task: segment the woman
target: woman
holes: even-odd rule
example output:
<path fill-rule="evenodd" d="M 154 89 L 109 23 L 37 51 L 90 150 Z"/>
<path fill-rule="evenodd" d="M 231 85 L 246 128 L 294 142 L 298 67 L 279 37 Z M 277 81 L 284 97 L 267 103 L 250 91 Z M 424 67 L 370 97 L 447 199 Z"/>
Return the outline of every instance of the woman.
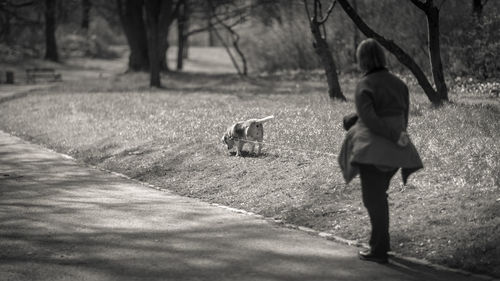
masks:
<path fill-rule="evenodd" d="M 359 172 L 361 182 L 363 203 L 368 212 L 372 228 L 369 244 L 370 250 L 359 252 L 359 257 L 364 260 L 387 263 L 390 248 L 389 227 L 389 211 L 387 197 L 387 192 L 391 179 L 399 168 L 402 168 L 403 180 L 405 184 L 410 174 L 423 167 L 421 160 L 406 131 L 408 123 L 409 103 L 409 96 L 408 89 L 404 82 L 391 73 L 385 68 L 386 62 L 384 51 L 380 45 L 373 39 L 367 39 L 360 43 L 356 53 L 360 70 L 365 73 L 357 85 L 355 95 L 356 117 L 350 116 L 349 120 L 344 120 L 344 124 L 352 124 L 353 120 L 357 120 L 347 132 L 339 157 L 339 162 L 345 179 L 348 184 Z"/>

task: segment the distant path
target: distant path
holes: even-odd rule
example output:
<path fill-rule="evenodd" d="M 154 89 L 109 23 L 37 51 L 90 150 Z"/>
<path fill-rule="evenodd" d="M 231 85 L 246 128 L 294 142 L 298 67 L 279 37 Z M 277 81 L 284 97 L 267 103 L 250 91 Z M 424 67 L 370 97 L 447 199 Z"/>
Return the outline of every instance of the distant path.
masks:
<path fill-rule="evenodd" d="M 123 54 L 120 58 L 114 59 L 100 59 L 83 57 L 81 58 L 71 58 L 67 59 L 61 64 L 38 59 L 29 60 L 23 63 L 5 64 L 0 63 L 0 69 L 4 69 L 9 71 L 13 71 L 15 75 L 15 85 L 0 84 L 0 103 L 27 95 L 31 91 L 48 88 L 60 82 L 41 82 L 34 84 L 27 84 L 25 70 L 34 67 L 52 68 L 62 75 L 63 81 L 82 81 L 88 79 L 99 79 L 112 77 L 127 71 L 128 55 L 127 46 L 115 46 L 114 48 Z M 184 60 L 184 67 L 182 71 L 186 72 L 205 73 L 211 74 L 236 73 L 228 55 L 224 49 L 220 47 L 191 47 L 189 50 L 189 58 Z M 176 70 L 176 57 L 177 47 L 170 47 L 168 53 L 169 65 L 172 70 Z"/>
<path fill-rule="evenodd" d="M 2 85 L 0 88 L 0 103 L 7 101 L 15 97 L 19 97 L 28 93 L 31 91 L 50 87 L 52 85 L 45 83 L 44 84 L 24 85 Z"/>
<path fill-rule="evenodd" d="M 189 47 L 189 57 L 183 61 L 183 72 L 193 72 L 213 74 L 231 73 L 235 74 L 237 73 L 225 49 L 221 47 Z M 123 55 L 121 58 L 109 60 L 103 59 L 81 58 L 73 58 L 66 61 L 66 64 L 76 68 L 73 70 L 69 70 L 68 75 L 69 80 L 85 77 L 92 78 L 106 77 L 110 75 L 115 75 L 126 71 L 128 62 L 128 51 L 122 51 Z M 169 48 L 167 55 L 169 66 L 171 70 L 176 70 L 177 62 L 177 50 L 176 46 Z"/>
<path fill-rule="evenodd" d="M 425 267 L 400 263 L 384 265 L 361 261 L 356 256 L 357 249 L 302 232 L 281 227 L 254 216 L 240 214 L 196 200 L 157 190 L 119 176 L 82 166 L 62 155 L 23 141 L 0 131 L 0 280 L 180 280 L 366 280 L 482 280 L 453 273 L 436 271 Z"/>
<path fill-rule="evenodd" d="M 0 84 L 0 102 L 10 99 L 15 95 L 22 95 L 33 90 L 47 88 L 56 84 L 52 83 L 41 82 L 34 84 L 27 84 L 25 70 L 28 68 L 37 67 L 52 68 L 62 75 L 63 81 L 81 81 L 87 79 L 98 79 L 111 77 L 126 72 L 128 61 L 128 53 L 126 46 L 115 46 L 115 49 L 123 53 L 122 57 L 116 59 L 76 58 L 65 59 L 64 63 L 60 64 L 38 59 L 29 60 L 23 63 L 5 64 L 0 63 L 0 69 L 4 69 L 9 71 L 13 71 L 15 75 L 15 85 Z M 228 55 L 224 49 L 219 47 L 191 47 L 189 50 L 189 58 L 185 59 L 183 71 L 188 72 L 195 72 L 215 74 L 228 73 L 236 73 Z M 169 65 L 171 69 L 176 70 L 176 57 L 177 47 L 171 47 L 168 52 Z"/>

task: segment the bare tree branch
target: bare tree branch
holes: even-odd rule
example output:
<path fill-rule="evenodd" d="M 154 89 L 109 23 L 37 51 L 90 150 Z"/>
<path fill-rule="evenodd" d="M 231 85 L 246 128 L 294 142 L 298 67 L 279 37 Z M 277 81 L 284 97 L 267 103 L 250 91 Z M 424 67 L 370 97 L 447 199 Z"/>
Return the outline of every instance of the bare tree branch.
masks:
<path fill-rule="evenodd" d="M 435 104 L 441 104 L 442 102 L 433 87 L 420 67 L 416 64 L 415 60 L 396 44 L 391 40 L 385 38 L 381 35 L 377 33 L 363 21 L 356 11 L 352 7 L 347 0 L 337 0 L 345 12 L 351 19 L 355 23 L 358 28 L 366 37 L 373 38 L 379 42 L 382 46 L 390 52 L 404 65 L 412 72 L 420 85 L 431 102 Z M 416 1 L 422 4 L 422 2 L 415 0 L 411 0 L 412 2 Z"/>
<path fill-rule="evenodd" d="M 232 28 L 232 26 L 228 24 L 221 20 L 215 12 L 215 7 L 213 4 L 212 0 L 208 0 L 212 12 L 212 16 L 216 21 L 220 25 L 226 29 L 231 35 L 233 41 L 233 45 L 234 49 L 237 53 L 240 58 L 243 65 L 243 70 L 241 70 L 239 66 L 230 49 L 224 41 L 217 29 L 214 29 L 215 34 L 220 40 L 226 49 L 226 50 L 230 56 L 232 62 L 237 70 L 239 75 L 247 75 L 247 63 L 245 57 L 238 44 L 240 37 Z M 240 20 L 236 21 L 235 24 L 242 23 L 240 22 L 245 18 L 240 14 Z"/>
<path fill-rule="evenodd" d="M 319 24 L 323 24 L 327 21 L 335 6 L 337 2 L 337 0 L 333 0 L 329 8 L 328 9 L 326 14 L 324 18 L 319 20 L 318 22 Z"/>
<path fill-rule="evenodd" d="M 212 28 L 214 28 L 215 24 L 210 21 L 206 26 L 195 29 L 192 30 L 186 33 L 185 32 L 185 37 L 188 37 L 195 34 L 208 31 L 209 30 Z M 225 24 L 228 26 L 232 28 L 238 25 L 239 23 L 240 22 L 236 22 L 229 24 Z"/>
<path fill-rule="evenodd" d="M 174 9 L 172 12 L 171 16 L 170 17 L 172 18 L 172 22 L 174 18 L 178 15 L 180 8 L 186 0 L 178 0 Z"/>
<path fill-rule="evenodd" d="M 319 2 L 316 0 L 314 0 L 314 11 L 313 20 L 316 21 L 317 21 L 318 9 L 318 7 L 321 11 L 321 2 Z"/>
<path fill-rule="evenodd" d="M 227 8 L 222 11 L 221 10 L 217 10 L 218 7 L 214 4 L 213 5 L 215 10 L 212 12 L 216 13 L 221 19 L 223 17 L 227 19 L 234 18 L 241 16 L 243 10 L 244 11 L 248 11 L 252 9 L 253 7 L 257 7 L 259 5 L 253 4 L 239 6 L 235 9 L 229 9 Z M 204 7 L 198 7 L 198 11 L 192 11 L 191 15 L 195 18 L 199 20 L 206 20 L 209 18 L 205 10 L 211 7 L 200 5 Z"/>
<path fill-rule="evenodd" d="M 320 31 L 321 38 L 322 38 L 325 40 L 326 40 L 326 36 L 327 34 L 325 25 L 320 23 L 319 19 L 318 21 L 318 17 L 321 19 L 323 17 L 322 12 L 322 4 L 320 0 L 314 0 L 315 6 L 318 9 L 315 9 L 314 22 L 315 20 L 314 24 L 315 24 L 322 29 L 319 29 L 323 31 L 322 35 Z"/>
<path fill-rule="evenodd" d="M 221 35 L 216 28 L 215 30 L 214 28 L 214 32 L 221 42 L 226 50 L 226 51 L 230 57 L 231 60 L 239 75 L 243 75 L 243 74 L 234 56 L 230 50 L 229 46 L 227 44 L 223 39 Z"/>
<path fill-rule="evenodd" d="M 39 24 L 40 24 L 40 22 L 35 20 L 30 20 L 32 19 L 25 18 L 12 11 L 1 6 L 0 7 L 0 12 L 3 12 L 16 19 L 23 23 L 32 25 Z"/>
<path fill-rule="evenodd" d="M 212 24 L 208 24 L 207 26 L 191 30 L 192 31 L 186 32 L 184 36 L 187 37 L 191 36 L 195 34 L 208 31 L 213 26 Z"/>
<path fill-rule="evenodd" d="M 420 9 L 424 11 L 428 10 L 427 9 L 427 5 L 429 0 L 425 0 L 427 1 L 425 3 L 418 0 L 410 0 L 412 3 Z"/>
<path fill-rule="evenodd" d="M 116 7 L 120 20 L 123 21 L 124 19 L 124 13 L 123 9 L 122 0 L 116 0 Z"/>
<path fill-rule="evenodd" d="M 7 1 L 1 4 L 13 8 L 20 8 L 33 5 L 35 3 L 34 1 L 30 1 L 22 3 L 17 4 Z"/>
<path fill-rule="evenodd" d="M 19 3 L 17 4 L 10 1 L 7 1 L 3 0 L 5 1 L 0 1 L 0 12 L 3 12 L 16 19 L 22 22 L 29 24 L 38 24 L 38 22 L 27 18 L 25 18 L 16 13 L 16 10 L 19 9 L 30 6 L 35 4 L 35 2 L 33 1 L 28 1 L 23 3 Z"/>
<path fill-rule="evenodd" d="M 216 24 L 212 22 L 213 17 L 207 18 L 209 17 L 205 17 L 202 19 L 208 19 L 208 24 L 205 26 L 200 27 L 189 31 L 185 33 L 185 37 L 188 37 L 195 34 L 208 31 L 209 30 L 215 26 Z M 228 13 L 218 13 L 218 20 L 222 22 L 226 22 L 234 18 L 236 13 L 232 12 L 231 13 L 227 12 Z M 240 19 L 230 24 L 226 23 L 226 25 L 232 28 L 236 26 L 242 21 L 246 20 L 246 17 L 242 18 L 244 19 Z M 247 7 L 251 7 L 249 6 L 244 6 Z"/>
<path fill-rule="evenodd" d="M 308 7 L 307 0 L 303 0 L 303 1 L 305 8 L 308 19 L 309 20 L 313 20 L 310 15 L 310 12 Z"/>

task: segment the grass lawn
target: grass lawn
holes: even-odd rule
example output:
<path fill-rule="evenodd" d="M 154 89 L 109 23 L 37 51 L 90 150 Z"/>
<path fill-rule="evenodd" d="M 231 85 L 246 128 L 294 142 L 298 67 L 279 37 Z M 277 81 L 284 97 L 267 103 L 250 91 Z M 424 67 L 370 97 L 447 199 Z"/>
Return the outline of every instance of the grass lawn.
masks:
<path fill-rule="evenodd" d="M 298 225 L 306 226 L 350 239 L 366 241 L 370 230 L 367 214 L 361 202 L 359 179 L 347 186 L 343 180 L 335 158 L 345 133 L 341 126 L 341 116 L 353 112 L 352 95 L 355 79 L 345 76 L 340 83 L 350 102 L 340 103 L 328 101 L 322 75 L 309 73 L 241 79 L 231 74 L 171 74 L 163 76 L 164 90 L 151 90 L 146 86 L 149 80 L 147 74 L 139 73 L 106 78 L 65 82 L 0 104 L 0 129 L 75 157 L 81 161 L 123 173 L 135 178 L 172 190 L 180 194 L 243 209 Z M 494 106 L 450 104 L 438 109 L 432 108 L 416 86 L 410 82 L 412 95 L 409 132 L 424 161 L 425 168 L 412 176 L 408 185 L 403 187 L 399 173 L 393 180 L 390 191 L 392 249 L 399 253 L 458 268 L 500 276 L 500 199 L 500 111 Z M 259 157 L 238 157 L 230 155 L 219 139 L 227 127 L 236 121 L 265 116 L 275 114 L 276 120 L 266 123 L 264 155 Z M 456 98 L 452 88 L 451 98 Z"/>

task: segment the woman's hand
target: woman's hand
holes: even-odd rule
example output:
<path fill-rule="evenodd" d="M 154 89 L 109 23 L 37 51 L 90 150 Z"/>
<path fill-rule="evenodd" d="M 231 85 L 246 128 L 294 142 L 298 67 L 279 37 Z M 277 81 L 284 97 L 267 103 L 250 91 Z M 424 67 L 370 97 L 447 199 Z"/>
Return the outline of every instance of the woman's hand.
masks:
<path fill-rule="evenodd" d="M 406 131 L 402 131 L 400 134 L 399 138 L 397 142 L 398 145 L 402 147 L 404 147 L 408 145 L 409 143 L 410 142 L 408 133 Z"/>

